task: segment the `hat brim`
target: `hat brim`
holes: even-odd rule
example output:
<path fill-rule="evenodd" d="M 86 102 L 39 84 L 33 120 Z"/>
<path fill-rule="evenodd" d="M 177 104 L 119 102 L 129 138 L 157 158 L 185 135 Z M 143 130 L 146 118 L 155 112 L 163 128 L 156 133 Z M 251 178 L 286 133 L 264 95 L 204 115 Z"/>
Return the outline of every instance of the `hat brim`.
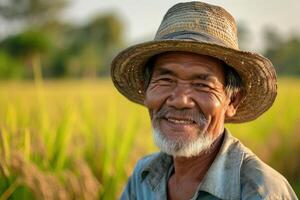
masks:
<path fill-rule="evenodd" d="M 236 113 L 233 117 L 224 119 L 226 123 L 240 123 L 250 121 L 255 119 L 271 107 L 276 97 L 277 93 L 276 75 L 275 70 L 271 62 L 266 58 L 259 54 L 255 53 L 237 50 L 218 45 L 203 42 L 183 40 L 159 40 L 142 43 L 132 46 L 120 52 L 115 58 L 112 63 L 111 70 L 111 74 L 113 82 L 118 91 L 130 100 L 136 103 L 143 105 L 145 96 L 144 81 L 145 65 L 148 60 L 155 55 L 171 51 L 182 51 L 211 56 L 219 59 L 235 69 L 241 77 L 244 87 L 244 97 L 239 105 Z"/>

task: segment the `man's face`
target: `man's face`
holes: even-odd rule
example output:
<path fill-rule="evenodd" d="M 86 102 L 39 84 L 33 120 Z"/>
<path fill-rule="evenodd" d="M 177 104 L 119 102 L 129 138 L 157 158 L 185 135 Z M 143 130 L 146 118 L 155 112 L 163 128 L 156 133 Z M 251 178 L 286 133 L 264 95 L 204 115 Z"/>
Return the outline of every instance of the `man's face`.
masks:
<path fill-rule="evenodd" d="M 154 131 L 155 143 L 164 151 L 175 156 L 184 156 L 188 157 L 197 155 L 202 151 L 208 149 L 211 144 L 223 131 L 225 114 L 230 108 L 230 102 L 224 91 L 224 70 L 220 61 L 211 57 L 207 56 L 181 52 L 171 52 L 160 55 L 155 59 L 152 76 L 146 92 L 145 105 L 148 107 Z"/>

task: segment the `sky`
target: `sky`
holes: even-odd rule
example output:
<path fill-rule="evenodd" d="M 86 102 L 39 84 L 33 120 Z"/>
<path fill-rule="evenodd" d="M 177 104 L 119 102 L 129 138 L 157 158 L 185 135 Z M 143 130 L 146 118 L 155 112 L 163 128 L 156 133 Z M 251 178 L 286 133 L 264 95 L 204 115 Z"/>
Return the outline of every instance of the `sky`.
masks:
<path fill-rule="evenodd" d="M 115 12 L 124 24 L 125 38 L 128 44 L 132 44 L 153 39 L 156 31 L 166 11 L 173 5 L 179 2 L 189 2 L 185 0 L 177 1 L 179 0 L 69 0 L 72 1 L 64 14 L 63 19 L 76 23 L 83 23 L 90 19 L 94 15 L 104 14 L 108 12 Z M 262 48 L 262 41 L 261 37 L 262 28 L 266 26 L 271 26 L 277 29 L 280 33 L 288 35 L 293 32 L 299 32 L 300 36 L 300 0 L 231 0 L 205 0 L 204 2 L 221 6 L 231 13 L 238 22 L 245 23 L 249 29 L 251 36 L 249 50 L 258 50 Z"/>

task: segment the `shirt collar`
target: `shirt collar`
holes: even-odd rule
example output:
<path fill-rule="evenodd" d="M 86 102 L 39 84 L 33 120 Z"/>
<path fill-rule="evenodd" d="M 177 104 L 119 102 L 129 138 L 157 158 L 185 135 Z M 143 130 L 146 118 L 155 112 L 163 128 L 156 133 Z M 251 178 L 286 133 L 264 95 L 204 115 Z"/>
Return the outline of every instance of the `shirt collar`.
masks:
<path fill-rule="evenodd" d="M 235 138 L 225 129 L 224 141 L 214 161 L 209 169 L 200 186 L 197 192 L 204 191 L 209 193 L 221 199 L 228 200 L 239 199 L 240 195 L 240 170 L 243 156 L 243 152 L 238 148 L 235 148 L 239 145 L 239 141 Z M 167 174 L 173 162 L 172 157 L 168 155 L 163 153 L 159 153 L 145 166 L 141 172 L 141 181 L 145 180 L 153 191 L 156 191 L 162 180 Z"/>
<path fill-rule="evenodd" d="M 158 189 L 158 185 L 162 182 L 162 180 L 166 174 L 167 174 L 169 169 L 173 162 L 173 158 L 170 156 L 164 153 L 160 152 L 161 153 L 156 154 L 154 158 L 145 166 L 141 173 L 141 178 L 142 182 L 145 178 L 146 180 L 153 191 L 155 191 Z M 147 176 L 147 180 L 146 178 Z"/>
<path fill-rule="evenodd" d="M 243 152 L 236 146 L 240 145 L 239 141 L 235 138 L 225 129 L 225 134 L 223 143 L 215 159 L 203 180 L 201 185 L 199 189 L 201 191 L 205 191 L 221 199 L 227 200 L 236 199 L 240 199 L 240 171 L 242 163 L 243 157 Z"/>

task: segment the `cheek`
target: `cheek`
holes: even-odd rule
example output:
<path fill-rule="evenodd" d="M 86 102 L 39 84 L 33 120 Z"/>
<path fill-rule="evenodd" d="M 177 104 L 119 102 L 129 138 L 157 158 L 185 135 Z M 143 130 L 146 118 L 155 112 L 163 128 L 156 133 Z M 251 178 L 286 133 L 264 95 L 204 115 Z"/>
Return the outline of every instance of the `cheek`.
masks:
<path fill-rule="evenodd" d="M 158 110 L 166 100 L 168 98 L 169 94 L 169 92 L 168 91 L 163 89 L 164 88 L 157 89 L 159 88 L 148 88 L 146 92 L 144 104 L 149 110 Z"/>
<path fill-rule="evenodd" d="M 201 95 L 197 95 L 196 99 L 197 103 L 202 111 L 206 117 L 211 118 L 212 118 L 219 114 L 220 111 L 222 106 L 221 102 L 215 97 L 213 95 L 207 94 L 203 94 Z"/>

